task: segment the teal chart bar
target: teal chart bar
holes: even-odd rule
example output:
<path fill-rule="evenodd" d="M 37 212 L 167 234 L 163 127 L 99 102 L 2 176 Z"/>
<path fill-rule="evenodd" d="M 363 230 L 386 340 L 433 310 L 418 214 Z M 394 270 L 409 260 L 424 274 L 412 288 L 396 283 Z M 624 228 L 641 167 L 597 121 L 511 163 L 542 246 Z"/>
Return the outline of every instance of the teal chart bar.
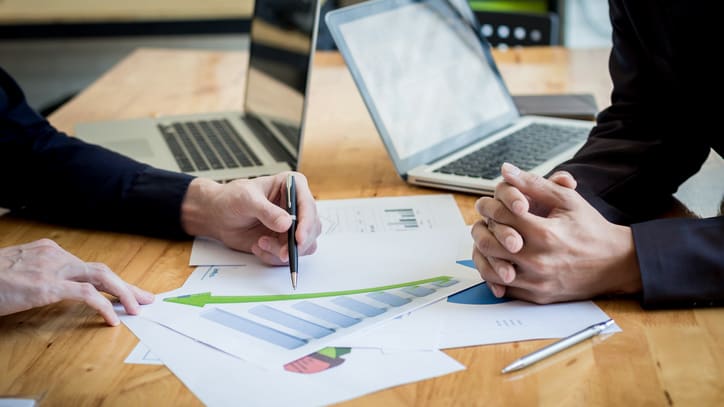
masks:
<path fill-rule="evenodd" d="M 431 294 L 435 292 L 435 290 L 433 289 L 421 286 L 416 286 L 412 287 L 407 287 L 402 290 L 406 293 L 407 293 L 416 297 L 423 297 Z"/>
<path fill-rule="evenodd" d="M 361 319 L 352 317 L 335 311 L 314 303 L 308 301 L 304 301 L 293 305 L 293 308 L 311 316 L 330 323 L 340 327 L 349 327 L 358 323 L 362 320 Z"/>
<path fill-rule="evenodd" d="M 335 332 L 335 330 L 319 325 L 295 316 L 265 305 L 261 305 L 253 308 L 249 310 L 250 313 L 257 316 L 284 326 L 296 331 L 300 332 L 317 339 L 331 334 Z"/>
<path fill-rule="evenodd" d="M 396 295 L 384 292 L 376 292 L 370 293 L 367 296 L 379 302 L 395 307 L 401 306 L 406 304 L 412 301 L 408 298 L 401 297 Z"/>
<path fill-rule="evenodd" d="M 204 318 L 240 332 L 246 334 L 287 349 L 294 349 L 306 345 L 308 341 L 266 326 L 234 314 L 217 309 L 212 309 L 200 315 Z"/>
<path fill-rule="evenodd" d="M 338 297 L 331 300 L 334 304 L 347 309 L 369 317 L 377 316 L 382 314 L 387 310 L 384 308 L 378 308 L 373 306 L 351 298 L 345 297 Z"/>

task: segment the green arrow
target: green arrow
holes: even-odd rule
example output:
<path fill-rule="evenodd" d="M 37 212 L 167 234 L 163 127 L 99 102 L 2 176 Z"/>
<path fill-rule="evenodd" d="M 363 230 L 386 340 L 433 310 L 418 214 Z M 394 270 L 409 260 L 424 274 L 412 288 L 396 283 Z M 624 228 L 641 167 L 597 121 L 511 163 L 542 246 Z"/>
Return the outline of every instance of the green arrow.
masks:
<path fill-rule="evenodd" d="M 210 292 L 172 297 L 164 298 L 163 301 L 200 307 L 210 304 L 265 302 L 293 300 L 340 296 L 373 292 L 389 290 L 399 288 L 414 286 L 429 283 L 449 281 L 453 278 L 449 276 L 441 276 L 433 278 L 398 284 L 351 290 L 313 293 L 278 295 L 235 296 L 213 296 Z"/>

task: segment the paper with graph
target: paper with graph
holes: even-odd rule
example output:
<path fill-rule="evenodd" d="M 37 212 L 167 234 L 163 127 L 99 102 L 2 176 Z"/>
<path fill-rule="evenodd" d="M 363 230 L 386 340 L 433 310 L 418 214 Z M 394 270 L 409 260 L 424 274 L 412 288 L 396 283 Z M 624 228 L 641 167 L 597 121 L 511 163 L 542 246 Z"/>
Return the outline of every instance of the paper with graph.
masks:
<path fill-rule="evenodd" d="M 462 216 L 452 195 L 446 194 L 431 195 L 331 200 L 323 200 L 317 201 L 318 214 L 322 224 L 322 240 L 326 240 L 328 235 L 354 233 L 405 232 L 428 231 L 461 228 L 465 226 Z M 256 262 L 253 255 L 232 250 L 217 241 L 205 238 L 195 238 L 189 264 L 198 266 L 205 265 L 242 265 Z"/>
<path fill-rule="evenodd" d="M 325 348 L 287 364 L 270 369 L 264 369 L 214 349 L 142 318 L 121 316 L 122 321 L 163 360 L 166 365 L 206 406 L 318 406 L 329 405 L 394 386 L 462 370 L 464 366 L 440 351 L 384 353 L 375 349 L 353 349 L 341 347 Z"/>
<path fill-rule="evenodd" d="M 324 230 L 318 241 L 318 253 L 299 258 L 299 277 L 297 290 L 292 292 L 288 267 L 269 267 L 252 256 L 233 258 L 238 254 L 217 245 L 200 264 L 209 263 L 216 266 L 202 268 L 180 289 L 157 296 L 156 303 L 144 307 L 142 316 L 223 351 L 259 365 L 272 368 L 316 351 L 327 343 L 352 333 L 361 331 L 451 295 L 480 281 L 478 273 L 455 263 L 459 242 L 469 235 L 454 199 L 449 195 L 421 196 L 323 201 L 317 203 Z M 220 259 L 236 267 L 217 267 Z"/>
<path fill-rule="evenodd" d="M 450 276 L 440 276 L 432 278 L 384 286 L 363 288 L 354 290 L 297 294 L 242 296 L 225 296 L 208 293 L 190 294 L 181 294 L 177 291 L 158 295 L 156 305 L 144 310 L 142 316 L 225 352 L 266 368 L 273 368 L 319 350 L 335 339 L 357 332 L 422 307 L 475 284 L 474 279 L 461 279 Z"/>

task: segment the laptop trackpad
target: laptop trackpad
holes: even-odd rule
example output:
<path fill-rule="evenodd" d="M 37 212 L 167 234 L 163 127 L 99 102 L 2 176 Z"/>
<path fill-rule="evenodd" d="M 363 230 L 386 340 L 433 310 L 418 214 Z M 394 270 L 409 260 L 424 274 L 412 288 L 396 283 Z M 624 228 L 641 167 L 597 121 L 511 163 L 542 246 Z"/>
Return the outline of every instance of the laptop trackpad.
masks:
<path fill-rule="evenodd" d="M 152 158 L 154 155 L 151 146 L 146 139 L 140 138 L 131 138 L 131 139 L 112 141 L 108 141 L 104 143 L 106 147 L 112 150 L 131 157 L 136 157 L 140 159 L 145 158 Z"/>

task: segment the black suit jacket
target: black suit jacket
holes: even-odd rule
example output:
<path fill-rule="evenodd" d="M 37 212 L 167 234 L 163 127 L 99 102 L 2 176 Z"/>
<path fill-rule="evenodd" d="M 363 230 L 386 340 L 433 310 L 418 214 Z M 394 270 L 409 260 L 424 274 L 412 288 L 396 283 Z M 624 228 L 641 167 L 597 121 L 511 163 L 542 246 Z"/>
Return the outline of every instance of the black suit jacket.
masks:
<path fill-rule="evenodd" d="M 724 218 L 650 220 L 671 206 L 671 197 L 680 184 L 698 171 L 712 149 L 724 155 L 724 136 L 713 124 L 720 123 L 719 103 L 710 105 L 709 99 L 721 100 L 723 72 L 716 70 L 706 54 L 720 48 L 721 36 L 714 33 L 713 16 L 719 15 L 710 4 L 681 1 L 627 0 L 610 0 L 610 11 L 613 28 L 613 45 L 609 65 L 614 87 L 610 107 L 601 112 L 587 142 L 574 158 L 559 167 L 572 173 L 579 180 L 579 191 L 612 222 L 631 225 L 643 282 L 643 305 L 647 307 L 663 307 L 724 305 Z"/>
<path fill-rule="evenodd" d="M 156 169 L 95 145 L 88 144 L 59 132 L 28 106 L 21 90 L 12 78 L 0 67 L 0 207 L 10 208 L 14 214 L 46 221 L 64 223 L 74 226 L 110 229 L 167 237 L 185 237 L 180 220 L 181 203 L 192 177 L 185 175 Z"/>

